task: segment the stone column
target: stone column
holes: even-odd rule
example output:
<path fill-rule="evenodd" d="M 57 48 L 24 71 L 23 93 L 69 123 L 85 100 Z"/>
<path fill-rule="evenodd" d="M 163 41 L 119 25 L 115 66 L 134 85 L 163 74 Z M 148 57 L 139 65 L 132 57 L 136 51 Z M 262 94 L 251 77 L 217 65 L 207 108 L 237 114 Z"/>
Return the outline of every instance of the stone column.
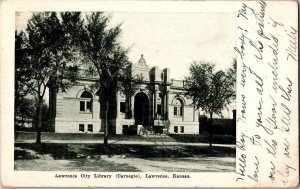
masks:
<path fill-rule="evenodd" d="M 118 91 L 116 94 L 116 113 L 115 128 L 115 134 L 123 134 L 122 125 L 121 121 L 120 120 L 120 94 Z"/>
<path fill-rule="evenodd" d="M 131 109 L 132 115 L 132 119 L 134 119 L 134 99 L 135 95 L 131 96 L 133 97 L 129 97 L 131 98 L 131 103 L 130 101 L 131 105 L 130 107 Z"/>
<path fill-rule="evenodd" d="M 151 97 L 151 101 L 152 101 L 150 105 L 149 103 L 149 109 L 150 107 L 149 111 L 149 115 L 152 110 L 152 118 L 156 117 L 155 116 L 155 106 L 154 99 L 155 99 L 154 95 L 155 97 L 154 92 L 152 92 Z M 151 107 L 152 105 L 152 109 Z"/>
<path fill-rule="evenodd" d="M 92 101 L 92 111 L 93 119 L 100 119 L 100 100 L 98 96 L 95 96 Z"/>
<path fill-rule="evenodd" d="M 164 91 L 163 96 L 163 118 L 165 121 L 166 117 L 166 94 Z"/>
<path fill-rule="evenodd" d="M 153 116 L 156 120 L 157 118 L 156 119 L 157 112 L 157 93 L 158 91 L 155 87 L 154 92 L 154 103 Z"/>
<path fill-rule="evenodd" d="M 166 119 L 169 119 L 169 114 L 168 116 L 169 112 L 169 91 L 166 91 Z"/>
<path fill-rule="evenodd" d="M 116 112 L 117 110 L 116 115 L 116 119 L 119 119 L 120 115 L 120 96 L 118 95 L 120 95 L 118 91 L 116 94 L 116 101 L 117 105 L 116 103 L 117 108 Z"/>

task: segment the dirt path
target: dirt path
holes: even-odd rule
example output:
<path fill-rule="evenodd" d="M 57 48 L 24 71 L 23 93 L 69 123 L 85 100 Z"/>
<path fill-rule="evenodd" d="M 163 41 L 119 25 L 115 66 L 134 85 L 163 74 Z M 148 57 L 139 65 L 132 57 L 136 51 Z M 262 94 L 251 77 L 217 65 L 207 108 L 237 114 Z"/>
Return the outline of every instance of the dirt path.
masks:
<path fill-rule="evenodd" d="M 234 171 L 235 158 L 229 157 L 204 157 L 182 158 L 155 158 L 149 159 L 131 158 L 127 158 L 111 157 L 104 160 L 108 161 L 112 161 L 110 162 L 125 164 L 136 167 L 138 169 L 143 172 L 205 172 L 209 171 L 217 172 Z"/>

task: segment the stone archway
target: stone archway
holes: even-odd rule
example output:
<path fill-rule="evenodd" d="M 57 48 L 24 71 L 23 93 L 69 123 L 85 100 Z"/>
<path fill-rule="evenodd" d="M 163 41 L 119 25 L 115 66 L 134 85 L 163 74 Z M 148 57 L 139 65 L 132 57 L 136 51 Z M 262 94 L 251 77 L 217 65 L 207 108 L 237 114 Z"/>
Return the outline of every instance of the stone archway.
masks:
<path fill-rule="evenodd" d="M 149 118 L 150 114 L 149 109 L 149 101 L 148 97 L 145 93 L 141 92 L 140 92 L 136 94 L 134 100 L 134 114 L 135 124 L 138 125 L 149 126 Z"/>

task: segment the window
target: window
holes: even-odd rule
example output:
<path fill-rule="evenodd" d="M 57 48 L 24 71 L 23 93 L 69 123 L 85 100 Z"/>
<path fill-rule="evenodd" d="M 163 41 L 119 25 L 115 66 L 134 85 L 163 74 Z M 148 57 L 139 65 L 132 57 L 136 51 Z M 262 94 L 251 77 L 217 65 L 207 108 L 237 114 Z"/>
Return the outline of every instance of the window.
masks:
<path fill-rule="evenodd" d="M 178 107 L 178 112 L 179 110 L 178 115 L 178 116 L 182 116 L 182 107 L 183 109 L 182 105 L 179 109 Z"/>
<path fill-rule="evenodd" d="M 174 110 L 173 115 L 177 117 L 182 117 L 183 113 L 183 106 L 181 100 L 177 99 L 175 99 L 173 103 L 174 107 Z"/>
<path fill-rule="evenodd" d="M 92 108 L 91 110 L 91 101 L 87 101 L 86 104 L 86 112 L 91 112 Z"/>
<path fill-rule="evenodd" d="M 80 102 L 80 112 L 84 112 L 88 113 L 92 112 L 92 94 L 90 92 L 86 91 L 84 91 L 81 96 L 80 99 L 81 97 Z"/>
<path fill-rule="evenodd" d="M 126 113 L 126 103 L 124 102 L 120 102 L 120 112 L 125 113 Z"/>
<path fill-rule="evenodd" d="M 182 105 L 181 107 L 175 106 L 174 109 L 174 116 L 181 117 L 182 117 L 183 113 L 182 115 L 183 110 L 182 112 Z"/>
<path fill-rule="evenodd" d="M 174 126 L 174 133 L 178 133 L 178 126 Z"/>
<path fill-rule="evenodd" d="M 160 115 L 161 115 L 161 104 L 157 104 L 157 114 Z"/>
<path fill-rule="evenodd" d="M 93 124 L 88 124 L 88 130 L 89 132 L 93 132 Z"/>
<path fill-rule="evenodd" d="M 84 124 L 79 124 L 79 130 L 80 132 L 84 132 Z"/>
<path fill-rule="evenodd" d="M 180 126 L 180 133 L 184 133 L 184 126 Z"/>
<path fill-rule="evenodd" d="M 80 101 L 80 111 L 85 111 L 85 102 L 84 101 Z"/>

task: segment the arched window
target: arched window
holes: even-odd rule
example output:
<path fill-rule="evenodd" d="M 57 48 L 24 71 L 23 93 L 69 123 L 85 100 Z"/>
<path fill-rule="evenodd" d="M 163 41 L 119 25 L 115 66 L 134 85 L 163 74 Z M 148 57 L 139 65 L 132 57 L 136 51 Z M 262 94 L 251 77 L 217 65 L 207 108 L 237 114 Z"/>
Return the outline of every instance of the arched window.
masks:
<path fill-rule="evenodd" d="M 87 91 L 84 91 L 80 97 L 80 112 L 85 112 L 87 113 L 92 112 L 92 97 L 93 97 L 91 93 Z"/>
<path fill-rule="evenodd" d="M 183 113 L 183 104 L 181 100 L 177 98 L 178 99 L 174 99 L 173 103 L 174 107 L 174 111 L 173 115 L 176 117 L 182 117 Z"/>

